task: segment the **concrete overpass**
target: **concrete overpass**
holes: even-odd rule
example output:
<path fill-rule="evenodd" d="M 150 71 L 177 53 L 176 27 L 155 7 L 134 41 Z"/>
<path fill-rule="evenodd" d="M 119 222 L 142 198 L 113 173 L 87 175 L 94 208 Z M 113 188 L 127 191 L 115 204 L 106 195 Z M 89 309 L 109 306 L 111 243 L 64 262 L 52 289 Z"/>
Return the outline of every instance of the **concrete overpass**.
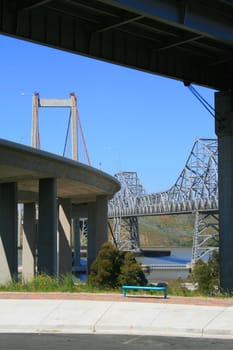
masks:
<path fill-rule="evenodd" d="M 233 85 L 233 2 L 229 0 L 198 0 L 193 1 L 185 0 L 180 1 L 174 0 L 68 0 L 0 0 L 0 33 L 99 59 L 156 74 L 180 80 L 187 85 L 192 83 L 216 89 L 216 133 L 218 137 L 219 152 L 219 193 L 221 277 L 221 286 L 225 291 L 233 290 L 233 143 L 233 95 L 232 91 Z"/>
<path fill-rule="evenodd" d="M 233 42 L 233 4 L 230 0 L 197 0 L 193 1 L 185 0 L 80 0 L 0 0 L 0 32 L 23 39 L 72 52 L 152 73 L 210 87 L 219 90 L 227 90 L 233 86 L 232 78 L 233 68 L 232 54 Z"/>
<path fill-rule="evenodd" d="M 46 272 L 52 275 L 63 274 L 71 271 L 71 219 L 76 218 L 84 212 L 90 221 L 88 239 L 88 260 L 89 266 L 95 258 L 100 247 L 107 239 L 107 202 L 120 188 L 119 182 L 114 178 L 98 170 L 75 161 L 29 147 L 0 139 L 0 267 L 0 284 L 9 281 L 18 272 L 17 245 L 18 230 L 17 225 L 17 203 L 24 203 L 24 218 L 22 267 L 24 279 L 33 277 L 36 265 L 38 272 Z M 38 234 L 36 228 L 36 219 L 38 219 Z M 37 247 L 37 254 L 34 248 Z M 38 210 L 35 209 L 38 204 Z"/>

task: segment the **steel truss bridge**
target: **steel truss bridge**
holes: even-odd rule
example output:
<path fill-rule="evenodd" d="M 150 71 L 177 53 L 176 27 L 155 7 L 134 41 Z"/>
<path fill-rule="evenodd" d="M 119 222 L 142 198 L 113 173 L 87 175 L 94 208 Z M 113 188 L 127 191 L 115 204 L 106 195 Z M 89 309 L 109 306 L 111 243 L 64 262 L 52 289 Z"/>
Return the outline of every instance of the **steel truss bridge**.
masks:
<path fill-rule="evenodd" d="M 136 251 L 140 250 L 140 238 L 138 221 L 138 217 L 143 216 L 169 215 L 176 214 L 191 214 L 195 215 L 195 221 L 193 238 L 192 263 L 218 247 L 218 236 L 219 232 L 218 215 L 218 182 L 217 139 L 197 139 L 194 144 L 183 170 L 175 183 L 169 190 L 157 193 L 147 194 L 145 190 L 141 184 L 136 172 L 121 172 L 115 175 L 121 184 L 121 190 L 109 201 L 108 208 L 108 214 L 111 224 L 111 230 L 114 242 L 120 250 L 132 250 Z"/>

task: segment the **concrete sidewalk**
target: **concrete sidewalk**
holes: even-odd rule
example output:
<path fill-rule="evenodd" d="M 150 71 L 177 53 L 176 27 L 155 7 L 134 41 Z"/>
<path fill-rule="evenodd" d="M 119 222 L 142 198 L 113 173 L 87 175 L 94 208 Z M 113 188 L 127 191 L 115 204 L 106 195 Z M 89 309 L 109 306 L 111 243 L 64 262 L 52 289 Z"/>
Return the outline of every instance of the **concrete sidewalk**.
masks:
<path fill-rule="evenodd" d="M 198 298 L 172 298 L 165 299 L 158 297 L 125 297 L 118 295 L 52 293 L 0 293 L 0 308 L 1 312 L 0 325 L 0 333 L 6 333 L 10 332 L 19 333 L 25 332 L 36 333 L 46 332 L 51 333 L 87 333 L 120 334 L 161 335 L 224 338 L 233 338 L 233 299 L 222 300 Z"/>

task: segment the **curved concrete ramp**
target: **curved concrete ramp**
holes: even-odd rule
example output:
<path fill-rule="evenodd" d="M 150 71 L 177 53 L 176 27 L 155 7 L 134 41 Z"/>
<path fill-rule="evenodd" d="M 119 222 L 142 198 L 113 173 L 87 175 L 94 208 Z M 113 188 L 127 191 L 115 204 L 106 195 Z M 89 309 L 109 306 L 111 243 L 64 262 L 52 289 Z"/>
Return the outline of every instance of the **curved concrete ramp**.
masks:
<path fill-rule="evenodd" d="M 23 243 L 22 262 L 22 269 L 23 279 L 34 277 L 35 270 L 53 275 L 59 275 L 71 272 L 72 266 L 71 255 L 71 243 L 72 223 L 84 215 L 88 220 L 88 269 L 96 256 L 101 246 L 108 238 L 107 215 L 107 202 L 120 188 L 120 183 L 114 178 L 103 172 L 75 161 L 57 155 L 5 140 L 0 139 L 0 284 L 8 282 L 18 273 L 18 254 L 17 250 L 18 242 L 18 222 L 17 203 L 23 203 L 23 234 L 21 238 Z M 73 237 L 76 263 L 78 265 L 80 247 L 79 238 L 79 225 L 76 225 L 76 230 Z"/>
<path fill-rule="evenodd" d="M 99 170 L 75 161 L 47 152 L 30 147 L 5 140 L 0 139 L 0 183 L 16 182 L 18 187 L 18 198 L 21 203 L 38 199 L 38 180 L 42 179 L 51 178 L 57 179 L 57 196 L 60 198 L 67 198 L 71 199 L 72 203 L 83 203 L 95 201 L 96 196 L 101 195 L 105 195 L 111 198 L 120 188 L 119 182 L 114 178 Z"/>

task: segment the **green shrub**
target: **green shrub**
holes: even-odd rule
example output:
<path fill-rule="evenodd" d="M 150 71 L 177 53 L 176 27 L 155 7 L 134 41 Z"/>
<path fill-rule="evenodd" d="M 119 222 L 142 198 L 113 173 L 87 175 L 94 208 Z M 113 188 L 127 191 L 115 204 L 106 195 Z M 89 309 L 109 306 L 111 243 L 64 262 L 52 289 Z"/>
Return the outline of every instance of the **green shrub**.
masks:
<path fill-rule="evenodd" d="M 219 289 L 219 253 L 216 251 L 214 251 L 208 261 L 209 262 L 205 262 L 201 260 L 198 260 L 195 265 L 192 272 L 192 278 L 193 282 L 198 283 L 198 290 L 202 293 L 206 295 L 212 295 L 216 293 Z"/>
<path fill-rule="evenodd" d="M 130 284 L 145 285 L 147 281 L 142 270 L 141 271 L 141 266 L 135 259 L 133 253 L 128 252 L 126 253 L 120 251 L 116 248 L 109 242 L 102 245 L 102 247 L 96 259 L 92 264 L 90 273 L 87 280 L 87 284 L 93 287 L 108 288 L 117 288 L 124 284 Z"/>
<path fill-rule="evenodd" d="M 111 243 L 107 242 L 102 247 L 96 259 L 92 264 L 90 273 L 87 279 L 87 283 L 92 286 L 97 287 L 113 288 L 116 286 L 116 282 L 119 274 L 121 262 L 122 258 L 117 249 Z"/>
<path fill-rule="evenodd" d="M 220 257 L 219 252 L 215 250 L 210 257 L 208 261 L 209 266 L 211 271 L 211 276 L 217 280 L 217 281 L 219 280 L 220 272 Z"/>
<path fill-rule="evenodd" d="M 146 285 L 147 281 L 139 263 L 136 260 L 133 253 L 131 252 L 126 252 L 123 256 L 122 263 L 120 269 L 120 271 L 118 277 L 118 284 L 121 285 Z"/>

